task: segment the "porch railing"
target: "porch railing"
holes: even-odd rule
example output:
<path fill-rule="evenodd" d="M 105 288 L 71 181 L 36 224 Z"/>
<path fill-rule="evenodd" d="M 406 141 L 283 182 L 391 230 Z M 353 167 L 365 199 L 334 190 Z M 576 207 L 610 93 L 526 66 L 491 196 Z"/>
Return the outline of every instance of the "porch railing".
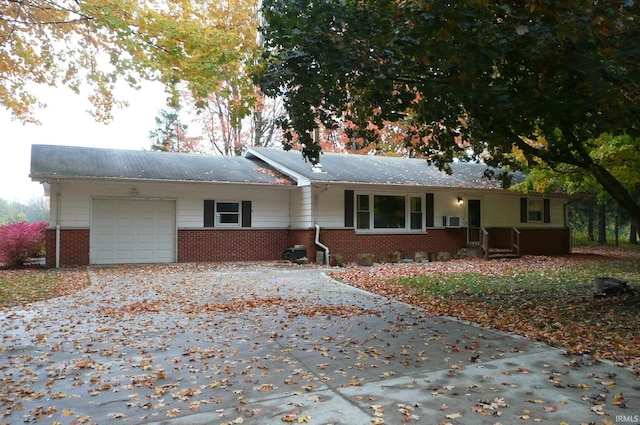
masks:
<path fill-rule="evenodd" d="M 489 249 L 489 234 L 487 230 L 483 227 L 481 229 L 481 237 L 482 247 L 485 259 L 488 259 L 490 254 Z"/>
<path fill-rule="evenodd" d="M 513 227 L 511 230 L 511 246 L 514 254 L 518 256 L 519 258 L 520 254 L 520 232 L 517 228 Z"/>
<path fill-rule="evenodd" d="M 482 248 L 482 253 L 485 259 L 494 258 L 497 256 L 504 256 L 511 255 L 520 256 L 520 232 L 516 227 L 511 228 L 510 235 L 510 252 L 508 251 L 498 249 L 490 250 L 489 239 L 489 232 L 483 227 L 467 227 L 467 246 L 477 246 Z"/>

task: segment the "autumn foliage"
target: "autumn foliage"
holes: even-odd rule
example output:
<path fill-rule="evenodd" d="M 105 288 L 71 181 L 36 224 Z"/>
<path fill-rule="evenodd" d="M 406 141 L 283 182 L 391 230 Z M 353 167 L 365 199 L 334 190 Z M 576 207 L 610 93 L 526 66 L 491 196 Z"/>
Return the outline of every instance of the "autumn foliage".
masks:
<path fill-rule="evenodd" d="M 516 260 L 490 261 L 469 259 L 423 264 L 381 264 L 371 268 L 354 268 L 332 273 L 335 278 L 356 287 L 423 308 L 434 315 L 453 317 L 495 329 L 510 332 L 557 347 L 561 347 L 571 354 L 586 354 L 627 365 L 640 365 L 640 336 L 637 319 L 640 296 L 636 284 L 640 276 L 640 249 L 630 249 L 584 248 L 569 256 L 554 257 L 526 256 Z M 632 290 L 629 294 L 601 299 L 593 297 L 592 281 L 595 276 L 614 274 L 629 282 Z"/>
<path fill-rule="evenodd" d="M 0 226 L 0 263 L 11 266 L 20 265 L 28 259 L 43 253 L 44 249 L 46 222 L 29 223 L 23 222 L 19 222 Z"/>

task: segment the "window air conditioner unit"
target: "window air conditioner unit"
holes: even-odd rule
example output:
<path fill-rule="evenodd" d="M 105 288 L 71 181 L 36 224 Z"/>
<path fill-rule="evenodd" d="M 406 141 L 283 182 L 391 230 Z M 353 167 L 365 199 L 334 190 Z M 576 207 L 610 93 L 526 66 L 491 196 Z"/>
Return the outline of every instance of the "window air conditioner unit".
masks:
<path fill-rule="evenodd" d="M 458 216 L 448 216 L 446 226 L 449 227 L 455 227 L 453 228 L 461 227 L 461 218 Z"/>

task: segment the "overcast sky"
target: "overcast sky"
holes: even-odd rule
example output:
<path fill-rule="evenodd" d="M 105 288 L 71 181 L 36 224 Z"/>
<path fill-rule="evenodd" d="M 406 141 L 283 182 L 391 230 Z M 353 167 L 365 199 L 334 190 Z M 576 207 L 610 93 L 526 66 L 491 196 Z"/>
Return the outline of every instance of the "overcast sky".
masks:
<path fill-rule="evenodd" d="M 115 118 L 110 125 L 97 124 L 86 111 L 89 105 L 86 96 L 77 95 L 66 88 L 38 88 L 39 99 L 49 106 L 45 109 L 41 110 L 36 114 L 42 125 L 24 125 L 12 120 L 8 111 L 0 107 L 0 199 L 26 201 L 34 197 L 43 196 L 44 192 L 41 184 L 32 182 L 29 177 L 30 163 L 30 153 L 32 144 L 47 144 L 141 150 L 150 148 L 149 132 L 155 129 L 155 118 L 159 110 L 165 108 L 165 95 L 161 85 L 147 84 L 141 90 L 123 89 L 118 95 L 127 99 L 131 105 L 127 108 L 114 111 Z"/>

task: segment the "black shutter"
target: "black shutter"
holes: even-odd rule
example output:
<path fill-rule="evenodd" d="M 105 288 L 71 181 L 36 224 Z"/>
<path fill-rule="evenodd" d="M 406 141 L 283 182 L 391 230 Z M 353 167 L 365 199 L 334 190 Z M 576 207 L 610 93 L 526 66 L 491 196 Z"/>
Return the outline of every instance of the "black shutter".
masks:
<path fill-rule="evenodd" d="M 426 226 L 427 228 L 431 227 L 435 227 L 434 224 L 434 194 L 432 193 L 426 193 L 426 202 L 425 206 L 426 222 Z"/>
<path fill-rule="evenodd" d="M 550 199 L 544 199 L 543 202 L 543 215 L 544 223 L 550 223 L 551 221 L 550 208 Z"/>
<path fill-rule="evenodd" d="M 250 201 L 242 201 L 242 227 L 251 227 L 251 214 L 252 202 Z"/>
<path fill-rule="evenodd" d="M 520 199 L 520 222 L 525 224 L 528 220 L 528 199 L 525 197 L 521 198 Z"/>
<path fill-rule="evenodd" d="M 344 226 L 348 228 L 350 227 L 354 227 L 354 190 L 344 190 Z"/>
<path fill-rule="evenodd" d="M 204 227 L 214 227 L 215 221 L 215 200 L 204 200 Z"/>

